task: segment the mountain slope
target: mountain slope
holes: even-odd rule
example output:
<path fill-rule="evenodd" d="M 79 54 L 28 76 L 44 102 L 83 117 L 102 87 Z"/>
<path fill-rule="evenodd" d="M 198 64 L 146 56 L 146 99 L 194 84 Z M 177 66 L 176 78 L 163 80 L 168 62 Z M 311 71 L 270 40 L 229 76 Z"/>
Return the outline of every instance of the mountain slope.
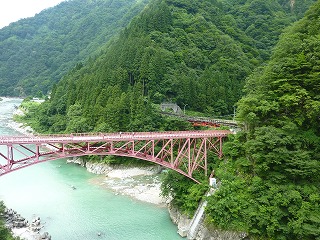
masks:
<path fill-rule="evenodd" d="M 0 30 L 0 95 L 23 96 L 27 94 L 35 94 L 39 91 L 46 94 L 55 82 L 56 82 L 78 62 L 84 61 L 97 52 L 101 45 L 103 45 L 122 28 L 128 24 L 132 18 L 142 10 L 148 0 L 139 1 L 135 0 L 97 0 L 93 1 L 85 0 L 64 1 L 57 6 L 43 11 L 32 18 L 23 19 L 8 26 Z"/>
<path fill-rule="evenodd" d="M 42 118 L 52 118 L 67 114 L 72 105 L 79 104 L 82 108 L 82 117 L 86 127 L 81 130 L 93 130 L 100 122 L 109 123 L 107 111 L 111 111 L 104 102 L 98 100 L 100 95 L 106 102 L 113 102 L 113 90 L 128 96 L 133 94 L 134 88 L 139 89 L 139 97 L 153 103 L 159 103 L 163 101 L 174 101 L 191 109 L 203 112 L 209 115 L 223 116 L 233 113 L 234 105 L 242 95 L 242 90 L 245 78 L 258 66 L 268 59 L 270 48 L 260 44 L 260 36 L 264 35 L 268 40 L 269 45 L 273 45 L 281 30 L 271 32 L 268 27 L 257 25 L 255 30 L 260 33 L 256 38 L 250 36 L 238 26 L 240 20 L 248 25 L 250 20 L 238 13 L 237 9 L 254 3 L 266 4 L 263 0 L 245 1 L 231 6 L 226 2 L 213 1 L 169 0 L 165 1 L 155 0 L 150 3 L 113 42 L 106 46 L 101 54 L 84 65 L 76 68 L 61 80 L 54 90 L 50 100 L 46 105 L 50 114 Z M 299 16 L 289 11 L 276 1 L 267 1 L 269 5 L 273 6 L 272 11 L 263 12 L 267 26 L 275 27 L 278 22 L 280 28 L 289 23 L 291 18 Z M 114 131 L 130 129 L 130 124 L 123 123 L 113 128 L 104 129 Z M 133 113 L 128 105 L 123 107 L 125 113 Z M 68 128 L 69 123 L 65 120 L 60 131 Z M 50 129 L 49 121 L 44 121 L 46 130 Z M 101 109 L 105 114 L 98 114 L 96 109 Z M 300 4 L 310 4 L 310 2 L 300 2 Z M 60 101 L 67 98 L 69 101 Z M 256 13 L 250 12 L 251 16 Z M 277 18 L 277 14 L 282 16 Z"/>
<path fill-rule="evenodd" d="M 286 239 L 291 240 L 320 238 L 320 176 L 320 129 L 319 125 L 320 113 L 319 81 L 320 73 L 320 24 L 320 0 L 306 13 L 304 18 L 285 30 L 278 43 L 267 66 L 257 70 L 254 74 L 249 77 L 245 88 L 246 94 L 239 102 L 238 118 L 244 123 L 244 131 L 236 135 L 233 140 L 226 144 L 224 151 L 226 161 L 217 168 L 217 175 L 222 181 L 222 186 L 216 194 L 209 200 L 207 212 L 212 224 L 221 228 L 244 230 L 259 239 Z"/>

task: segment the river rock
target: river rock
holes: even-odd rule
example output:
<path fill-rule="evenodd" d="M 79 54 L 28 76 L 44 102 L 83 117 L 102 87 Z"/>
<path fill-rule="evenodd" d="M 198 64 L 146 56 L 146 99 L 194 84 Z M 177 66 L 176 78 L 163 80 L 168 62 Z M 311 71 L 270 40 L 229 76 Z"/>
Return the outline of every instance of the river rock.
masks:
<path fill-rule="evenodd" d="M 200 225 L 200 226 L 197 234 L 195 240 L 242 240 L 249 239 L 248 234 L 244 232 L 228 231 L 211 228 L 208 231 L 208 228 L 203 224 Z"/>
<path fill-rule="evenodd" d="M 48 232 L 45 232 L 41 234 L 40 237 L 41 240 L 51 240 L 51 237 Z"/>
<path fill-rule="evenodd" d="M 6 226 L 9 228 L 14 228 L 12 227 L 18 228 L 22 228 L 27 226 L 27 223 L 23 217 L 15 211 L 14 210 L 5 208 L 4 213 L 4 217 L 6 222 Z"/>
<path fill-rule="evenodd" d="M 99 174 L 99 175 L 103 174 L 105 175 L 109 173 L 107 172 L 110 172 L 113 168 L 106 164 L 102 163 L 94 163 L 88 162 L 87 161 L 86 166 L 87 171 L 88 171 L 95 174 Z"/>
<path fill-rule="evenodd" d="M 181 214 L 178 210 L 177 208 L 173 207 L 171 203 L 168 204 L 168 209 L 172 222 L 178 226 L 178 234 L 183 237 L 186 237 L 188 232 L 190 223 L 191 223 L 191 219 L 186 216 L 185 214 Z"/>
<path fill-rule="evenodd" d="M 67 159 L 67 163 L 73 163 L 81 165 L 83 167 L 85 167 L 86 163 L 84 160 L 78 157 L 74 157 Z"/>

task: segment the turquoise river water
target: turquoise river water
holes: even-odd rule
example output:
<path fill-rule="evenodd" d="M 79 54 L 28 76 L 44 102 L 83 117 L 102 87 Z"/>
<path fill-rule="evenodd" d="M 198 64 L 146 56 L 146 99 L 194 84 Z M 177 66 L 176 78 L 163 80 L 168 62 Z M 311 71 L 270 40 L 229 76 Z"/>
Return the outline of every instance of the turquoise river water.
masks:
<path fill-rule="evenodd" d="M 93 183 L 98 176 L 87 172 L 85 169 L 72 164 L 66 164 L 64 160 L 57 160 L 28 167 L 5 175 L 0 177 L 0 199 L 4 201 L 7 206 L 14 209 L 30 221 L 39 216 L 44 225 L 43 231 L 47 231 L 52 236 L 52 240 L 93 240 L 97 239 L 120 240 L 171 240 L 182 239 L 177 233 L 177 228 L 171 221 L 167 209 L 150 204 L 140 202 L 125 196 L 117 195 Z M 21 103 L 21 99 L 6 99 L 0 102 L 0 135 L 22 135 L 9 127 L 12 122 L 12 115 L 14 111 L 14 106 Z M 5 151 L 4 147 L 0 146 L 0 151 Z M 75 186 L 77 190 L 72 190 L 71 186 Z M 97 233 L 102 233 L 99 237 Z"/>

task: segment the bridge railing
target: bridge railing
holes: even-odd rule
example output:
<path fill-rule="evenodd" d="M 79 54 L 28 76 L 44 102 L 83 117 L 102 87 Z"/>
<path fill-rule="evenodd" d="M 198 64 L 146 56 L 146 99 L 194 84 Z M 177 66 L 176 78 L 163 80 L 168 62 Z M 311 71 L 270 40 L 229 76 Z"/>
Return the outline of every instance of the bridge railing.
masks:
<path fill-rule="evenodd" d="M 165 112 L 161 112 L 162 114 L 169 115 L 184 119 L 188 121 L 195 122 L 204 122 L 215 123 L 223 125 L 232 126 L 237 126 L 238 124 L 238 122 L 233 120 L 225 119 L 214 118 L 206 117 L 199 117 L 184 115 L 173 113 Z"/>
<path fill-rule="evenodd" d="M 197 131 L 180 131 L 158 132 L 127 132 L 105 133 L 100 132 L 88 133 L 54 134 L 27 136 L 0 136 L 0 146 L 8 149 L 0 154 L 0 160 L 5 163 L 0 165 L 0 176 L 7 173 L 35 164 L 46 161 L 70 157 L 76 157 L 90 155 L 113 155 L 118 156 L 131 157 L 156 163 L 168 168 L 172 169 L 188 177 L 197 182 L 193 175 L 196 170 L 206 174 L 207 170 L 207 151 L 212 150 L 220 159 L 222 156 L 222 139 L 233 132 L 226 130 L 199 130 Z"/>
<path fill-rule="evenodd" d="M 45 141 L 56 141 L 58 142 L 68 140 L 66 141 L 72 140 L 81 141 L 82 138 L 84 142 L 85 141 L 90 140 L 91 137 L 95 139 L 119 139 L 117 140 L 124 139 L 148 139 L 148 138 L 152 139 L 181 138 L 194 138 L 220 136 L 225 136 L 231 133 L 230 131 L 226 130 L 212 130 L 204 131 L 198 130 L 200 131 L 177 131 L 155 132 L 127 132 L 105 133 L 100 132 L 90 133 L 81 133 L 59 134 L 47 134 L 43 135 L 39 134 L 30 136 L 0 136 L 0 144 L 24 142 L 25 143 L 31 143 Z"/>

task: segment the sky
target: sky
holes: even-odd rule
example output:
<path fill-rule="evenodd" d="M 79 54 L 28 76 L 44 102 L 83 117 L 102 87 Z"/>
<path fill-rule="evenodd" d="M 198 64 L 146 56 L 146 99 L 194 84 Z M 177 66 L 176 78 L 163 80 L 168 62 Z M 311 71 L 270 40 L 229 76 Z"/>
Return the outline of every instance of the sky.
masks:
<path fill-rule="evenodd" d="M 59 4 L 59 3 L 65 1 L 63 0 L 0 0 L 0 29 L 8 25 L 12 22 L 18 21 L 18 20 L 23 18 L 32 17 L 37 13 L 38 13 L 47 8 L 52 7 Z"/>

